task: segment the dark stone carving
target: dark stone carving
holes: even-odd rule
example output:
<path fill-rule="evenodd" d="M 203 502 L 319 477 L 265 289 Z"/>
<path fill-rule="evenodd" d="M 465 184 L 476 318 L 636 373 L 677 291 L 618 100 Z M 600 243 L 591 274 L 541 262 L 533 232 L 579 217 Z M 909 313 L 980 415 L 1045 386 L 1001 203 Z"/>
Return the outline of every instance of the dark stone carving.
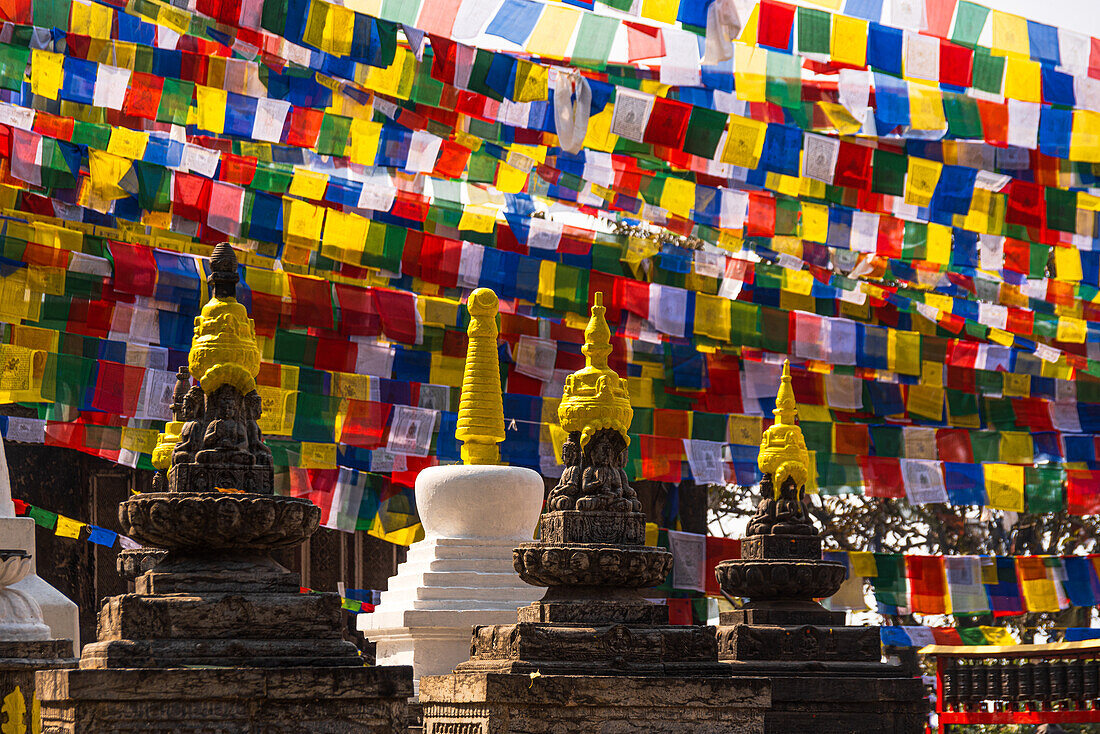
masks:
<path fill-rule="evenodd" d="M 541 586 L 608 586 L 638 588 L 647 588 L 660 584 L 672 569 L 672 554 L 654 554 L 645 546 L 630 547 L 626 546 L 619 547 L 597 544 L 552 545 L 548 543 L 531 543 L 514 550 L 514 566 L 518 574 L 529 584 Z"/>
<path fill-rule="evenodd" d="M 878 627 L 844 627 L 844 612 L 830 612 L 814 600 L 834 595 L 845 580 L 846 566 L 822 560 L 821 541 L 805 507 L 804 491 L 795 478 L 805 477 L 805 468 L 798 465 L 792 446 L 797 447 L 803 442 L 796 424 L 789 372 L 786 366 L 776 412 L 776 436 L 764 440 L 773 453 L 768 465 L 788 467 L 777 496 L 773 488 L 774 475 L 766 471 L 760 487 L 763 497 L 742 541 L 741 558 L 719 563 L 714 572 L 724 593 L 747 600 L 739 609 L 722 613 L 717 633 L 718 658 L 729 663 L 736 676 L 768 675 L 774 681 L 772 706 L 765 716 L 765 732 L 800 734 L 806 731 L 885 731 L 908 734 L 922 731 L 926 708 L 921 681 L 902 666 L 882 663 Z M 776 458 L 780 440 L 789 454 Z"/>
<path fill-rule="evenodd" d="M 806 510 L 803 497 L 793 478 L 788 477 L 782 484 L 778 497 L 774 496 L 772 477 L 766 474 L 759 487 L 764 498 L 759 502 L 757 514 L 748 523 L 746 534 L 752 536 L 769 534 L 782 535 L 817 535 L 816 531 Z"/>
<path fill-rule="evenodd" d="M 196 341 L 205 337 L 208 351 L 197 363 L 193 344 L 190 364 L 205 364 L 207 393 L 181 369 L 172 406 L 178 420 L 184 421 L 168 473 L 169 492 L 137 494 L 119 505 L 122 532 L 149 547 L 119 555 L 119 573 L 134 579 L 136 593 L 107 598 L 99 614 L 98 641 L 84 647 L 78 671 L 65 671 L 46 678 L 43 716 L 51 733 L 91 730 L 143 731 L 150 720 L 158 731 L 180 731 L 210 720 L 219 722 L 201 728 L 212 731 L 394 731 L 395 722 L 403 722 L 412 679 L 409 666 L 369 670 L 355 645 L 345 640 L 339 594 L 300 594 L 300 577 L 275 562 L 271 551 L 300 545 L 318 529 L 321 510 L 306 499 L 274 496 L 272 461 L 257 424 L 262 409 L 255 389 L 244 395 L 258 366 L 258 350 L 247 339 L 252 328 L 240 305 L 224 299 L 233 297 L 237 264 L 231 248 L 220 244 L 213 259 L 214 294 L 223 300 L 204 308 L 205 327 L 196 320 Z M 132 669 L 140 669 L 142 698 L 154 695 L 158 710 L 154 715 L 118 692 L 122 680 L 134 691 Z M 212 694 L 209 682 L 218 677 L 231 690 Z M 208 718 L 214 698 L 224 710 Z M 228 358 L 237 352 L 245 355 L 240 365 Z M 283 699 L 294 702 L 291 709 L 282 709 Z"/>
<path fill-rule="evenodd" d="M 582 451 L 580 446 L 581 432 L 572 432 L 563 444 L 562 453 L 565 468 L 559 483 L 551 493 L 547 503 L 550 510 L 570 510 L 624 512 L 640 513 L 641 505 L 634 490 L 629 484 L 625 469 L 627 458 L 627 448 L 625 440 L 618 431 L 606 429 L 596 432 Z"/>

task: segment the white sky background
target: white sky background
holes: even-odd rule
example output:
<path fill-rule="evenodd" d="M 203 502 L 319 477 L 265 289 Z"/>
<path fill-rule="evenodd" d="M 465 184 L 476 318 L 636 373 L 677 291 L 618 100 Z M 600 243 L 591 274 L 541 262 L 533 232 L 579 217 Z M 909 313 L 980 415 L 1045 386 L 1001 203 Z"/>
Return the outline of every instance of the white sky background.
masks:
<path fill-rule="evenodd" d="M 1012 13 L 1039 22 L 1094 36 L 1100 37 L 1100 3 L 1095 0 L 974 0 L 978 3 L 999 11 Z"/>

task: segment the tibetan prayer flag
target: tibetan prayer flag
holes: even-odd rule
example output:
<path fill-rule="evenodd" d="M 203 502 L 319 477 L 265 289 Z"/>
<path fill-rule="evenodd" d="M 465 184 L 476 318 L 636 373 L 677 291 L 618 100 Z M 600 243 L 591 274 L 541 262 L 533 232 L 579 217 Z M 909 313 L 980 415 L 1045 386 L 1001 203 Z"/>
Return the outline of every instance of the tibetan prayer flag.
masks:
<path fill-rule="evenodd" d="M 1024 486 L 1023 467 L 1004 464 L 987 463 L 983 465 L 986 491 L 990 507 L 1019 512 L 1024 511 L 1023 490 Z"/>
<path fill-rule="evenodd" d="M 928 614 L 945 614 L 951 611 L 947 593 L 947 585 L 945 577 L 943 556 L 906 555 L 906 574 L 910 582 L 911 596 L 911 607 L 913 612 Z"/>
<path fill-rule="evenodd" d="M 944 558 L 947 584 L 950 596 L 950 610 L 957 615 L 981 613 L 989 611 L 989 602 L 982 582 L 980 561 L 977 556 L 968 555 L 964 556 L 949 556 Z"/>
<path fill-rule="evenodd" d="M 1015 556 L 1018 577 L 1028 612 L 1056 612 L 1060 610 L 1057 591 L 1053 579 L 1048 575 L 1047 558 L 1042 556 Z"/>
<path fill-rule="evenodd" d="M 75 539 L 79 538 L 81 530 L 85 527 L 84 523 L 59 515 L 56 523 L 55 534 L 62 537 L 67 537 Z"/>

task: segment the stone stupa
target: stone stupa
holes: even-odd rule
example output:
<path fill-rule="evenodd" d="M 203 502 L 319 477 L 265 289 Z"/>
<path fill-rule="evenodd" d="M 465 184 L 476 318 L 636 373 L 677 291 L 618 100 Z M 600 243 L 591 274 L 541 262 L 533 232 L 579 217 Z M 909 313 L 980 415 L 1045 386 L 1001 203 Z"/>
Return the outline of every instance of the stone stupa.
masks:
<path fill-rule="evenodd" d="M 77 606 L 38 576 L 35 565 L 35 520 L 16 516 L 11 496 L 8 468 L 2 440 L 0 438 L 0 700 L 7 704 L 9 715 L 6 724 L 16 731 L 20 725 L 33 732 L 35 704 L 35 671 L 75 665 L 74 648 L 78 633 Z"/>
<path fill-rule="evenodd" d="M 196 319 L 187 372 L 180 373 L 182 401 L 170 431 L 172 448 L 166 491 L 137 494 L 119 505 L 122 530 L 143 545 L 168 551 L 144 559 L 152 567 L 136 577 L 136 592 L 106 599 L 99 613 L 98 642 L 85 646 L 78 669 L 42 672 L 36 676 L 45 733 L 103 731 L 119 733 L 158 731 L 266 732 L 326 731 L 388 733 L 404 729 L 412 686 L 409 667 L 367 667 L 353 644 L 343 639 L 339 596 L 334 593 L 300 594 L 300 576 L 282 567 L 270 555 L 274 549 L 296 547 L 318 529 L 320 510 L 308 500 L 274 495 L 272 458 L 257 425 L 262 410 L 254 379 L 261 364 L 252 321 L 235 297 L 238 262 L 229 244 L 221 243 L 211 257 L 213 296 Z"/>
<path fill-rule="evenodd" d="M 767 681 L 730 678 L 729 666 L 718 662 L 714 627 L 669 625 L 667 606 L 646 601 L 641 590 L 658 585 L 669 573 L 673 557 L 667 550 L 645 545 L 645 518 L 624 470 L 632 411 L 625 382 L 607 365 L 611 347 L 601 294 L 597 293 L 582 348 L 587 366 L 568 377 L 558 415 L 568 437 L 562 449 L 566 467 L 540 521 L 541 539 L 521 544 L 514 551 L 514 567 L 526 583 L 548 588 L 541 600 L 520 609 L 515 623 L 478 626 L 473 630 L 470 659 L 458 665 L 452 674 L 421 678 L 420 698 L 426 732 L 560 733 L 604 731 L 715 732 L 760 732 L 770 699 Z"/>
<path fill-rule="evenodd" d="M 470 630 L 474 624 L 501 624 L 514 619 L 517 608 L 538 598 L 538 590 L 522 582 L 512 567 L 512 549 L 518 542 L 531 539 L 542 507 L 544 486 L 541 476 L 528 468 L 501 466 L 498 444 L 505 436 L 497 342 L 498 297 L 483 287 L 472 292 L 466 304 L 471 317 L 468 329 L 469 342 L 463 380 L 456 436 L 462 441 L 463 465 L 430 467 L 420 472 L 415 481 L 416 508 L 426 534 L 423 540 L 413 544 L 374 611 L 358 618 L 359 629 L 376 644 L 376 661 L 380 664 L 412 664 L 416 687 L 421 676 L 447 673 L 469 656 Z"/>
<path fill-rule="evenodd" d="M 797 418 L 797 407 L 788 366 L 785 362 L 774 413 L 776 422 L 763 434 L 758 462 L 763 478 L 760 487 L 763 497 L 741 543 L 741 558 L 720 562 L 714 572 L 725 595 L 747 600 L 741 608 L 721 613 L 718 634 L 719 657 L 731 665 L 734 676 L 767 676 L 772 682 L 772 704 L 765 717 L 766 734 L 838 733 L 863 731 L 890 734 L 916 734 L 923 732 L 928 710 L 921 679 L 904 667 L 883 662 L 878 626 L 845 626 L 845 612 L 827 610 L 815 600 L 833 595 L 845 580 L 845 565 L 822 560 L 822 541 L 807 512 L 805 494 L 810 475 L 810 458 Z"/>

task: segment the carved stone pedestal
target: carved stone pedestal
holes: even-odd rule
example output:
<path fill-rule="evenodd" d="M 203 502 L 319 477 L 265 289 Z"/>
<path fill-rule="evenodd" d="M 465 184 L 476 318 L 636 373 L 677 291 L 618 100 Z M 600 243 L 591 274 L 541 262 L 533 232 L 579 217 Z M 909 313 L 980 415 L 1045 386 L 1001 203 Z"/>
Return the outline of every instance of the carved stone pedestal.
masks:
<path fill-rule="evenodd" d="M 593 732 L 621 733 L 708 734 L 716 732 L 747 733 L 763 731 L 763 713 L 770 703 L 769 687 L 765 680 L 733 679 L 726 677 L 703 677 L 678 680 L 623 676 L 532 675 L 487 673 L 459 673 L 421 678 L 420 699 L 424 714 L 424 734 L 589 734 Z"/>
<path fill-rule="evenodd" d="M 37 697 L 35 683 L 35 671 L 73 667 L 77 661 L 72 656 L 72 645 L 70 640 L 34 640 L 30 641 L 0 641 L 0 700 L 5 700 L 18 690 L 13 699 L 16 703 L 14 708 L 9 711 L 6 727 L 10 725 L 12 731 L 25 731 L 17 726 L 22 723 L 28 732 L 37 731 L 33 726 L 34 703 Z M 19 700 L 24 704 L 21 714 L 18 708 Z"/>
<path fill-rule="evenodd" d="M 339 668 L 323 667 L 292 667 L 273 669 L 244 668 L 140 670 L 136 669 L 68 670 L 39 676 L 39 697 L 41 701 L 44 734 L 99 732 L 118 734 L 297 734 L 305 732 L 392 734 L 406 730 L 407 699 L 413 691 L 408 667 Z"/>

